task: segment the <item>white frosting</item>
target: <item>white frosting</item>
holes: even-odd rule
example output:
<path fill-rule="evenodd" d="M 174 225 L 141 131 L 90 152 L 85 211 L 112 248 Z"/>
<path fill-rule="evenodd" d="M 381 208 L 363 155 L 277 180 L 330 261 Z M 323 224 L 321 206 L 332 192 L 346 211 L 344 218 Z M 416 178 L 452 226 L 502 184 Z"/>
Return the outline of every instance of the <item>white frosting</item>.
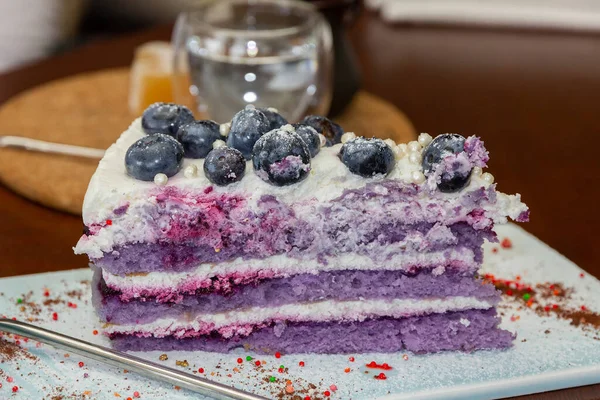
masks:
<path fill-rule="evenodd" d="M 121 333 L 130 334 L 138 332 L 146 332 L 155 337 L 162 337 L 172 335 L 180 337 L 190 330 L 199 331 L 204 331 L 208 329 L 217 330 L 227 338 L 237 333 L 243 334 L 248 332 L 249 326 L 274 321 L 362 321 L 368 318 L 379 317 L 401 318 L 405 317 L 471 309 L 488 309 L 494 306 L 489 302 L 470 297 L 458 296 L 444 299 L 409 299 L 379 300 L 337 301 L 331 300 L 319 302 L 299 304 L 289 304 L 277 307 L 262 308 L 258 307 L 213 314 L 202 314 L 191 318 L 187 315 L 181 319 L 171 318 L 160 319 L 146 324 L 120 325 L 108 325 L 104 328 L 106 333 Z"/>
<path fill-rule="evenodd" d="M 284 254 L 272 256 L 265 259 L 256 259 L 246 260 L 239 258 L 232 261 L 215 264 L 211 263 L 200 264 L 196 269 L 186 272 L 153 272 L 145 275 L 135 274 L 124 276 L 115 275 L 103 270 L 103 277 L 109 287 L 126 292 L 138 293 L 144 290 L 161 292 L 165 289 L 176 292 L 186 287 L 192 282 L 199 282 L 207 280 L 215 276 L 226 276 L 232 274 L 246 275 L 255 274 L 273 274 L 277 276 L 287 276 L 304 273 L 314 273 L 337 270 L 392 270 L 403 271 L 414 265 L 426 265 L 437 266 L 435 275 L 442 275 L 446 270 L 440 265 L 452 260 L 460 261 L 468 265 L 476 266 L 472 250 L 464 248 L 458 251 L 452 250 L 441 252 L 418 253 L 418 252 L 408 253 L 394 259 L 394 262 L 376 263 L 370 257 L 353 254 L 344 254 L 327 260 L 328 264 L 322 264 L 313 259 L 301 260 L 289 257 Z"/>

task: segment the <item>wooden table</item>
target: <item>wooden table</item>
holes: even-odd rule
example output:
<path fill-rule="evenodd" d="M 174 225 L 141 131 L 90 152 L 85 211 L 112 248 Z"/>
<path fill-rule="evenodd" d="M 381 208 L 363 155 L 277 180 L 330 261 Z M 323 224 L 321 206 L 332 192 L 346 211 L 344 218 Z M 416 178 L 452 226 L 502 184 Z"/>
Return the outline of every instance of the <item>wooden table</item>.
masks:
<path fill-rule="evenodd" d="M 520 192 L 532 211 L 532 218 L 525 228 L 596 276 L 600 276 L 600 233 L 594 228 L 600 226 L 600 105 L 600 35 L 583 34 L 401 26 L 384 25 L 374 14 L 364 13 L 350 33 L 364 74 L 364 88 L 396 104 L 412 119 L 418 130 L 433 133 L 456 132 L 482 135 L 493 157 L 490 166 L 500 190 L 510 193 Z M 50 210 L 30 202 L 0 186 L 0 277 L 5 276 L 85 267 L 87 259 L 72 254 L 71 248 L 82 233 L 82 224 L 79 218 Z M 170 38 L 170 27 L 162 27 L 114 40 L 93 43 L 73 51 L 0 76 L 0 102 L 27 88 L 58 78 L 81 72 L 130 64 L 133 47 L 148 40 Z M 529 399 L 597 399 L 600 395 L 600 385 L 523 397 Z"/>

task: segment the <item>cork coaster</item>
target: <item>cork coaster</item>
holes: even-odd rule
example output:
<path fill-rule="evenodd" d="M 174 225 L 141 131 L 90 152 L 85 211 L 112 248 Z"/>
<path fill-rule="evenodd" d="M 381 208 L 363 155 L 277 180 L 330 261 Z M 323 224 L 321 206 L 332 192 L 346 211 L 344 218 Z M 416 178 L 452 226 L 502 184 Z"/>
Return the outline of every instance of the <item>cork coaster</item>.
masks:
<path fill-rule="evenodd" d="M 111 145 L 135 118 L 128 110 L 129 68 L 120 68 L 79 75 L 51 82 L 24 92 L 7 102 L 0 110 L 0 123 L 2 134 L 29 137 L 42 140 L 104 149 Z M 21 195 L 49 207 L 75 214 L 80 214 L 87 185 L 97 165 L 97 160 L 46 154 L 13 149 L 0 149 L 0 181 Z M 365 136 L 390 137 L 397 141 L 409 141 L 415 138 L 415 131 L 409 120 L 392 105 L 368 93 L 360 92 L 342 116 L 336 120 L 346 130 Z"/>

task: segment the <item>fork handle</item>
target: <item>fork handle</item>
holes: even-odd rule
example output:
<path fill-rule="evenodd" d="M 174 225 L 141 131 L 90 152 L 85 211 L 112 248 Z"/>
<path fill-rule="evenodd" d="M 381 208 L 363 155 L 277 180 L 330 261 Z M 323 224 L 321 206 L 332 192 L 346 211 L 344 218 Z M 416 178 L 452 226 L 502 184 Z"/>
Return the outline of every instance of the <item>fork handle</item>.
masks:
<path fill-rule="evenodd" d="M 92 148 L 56 143 L 48 142 L 30 138 L 14 136 L 0 136 L 0 147 L 11 147 L 46 153 L 50 153 L 68 155 L 88 158 L 101 159 L 105 152 L 104 150 Z"/>

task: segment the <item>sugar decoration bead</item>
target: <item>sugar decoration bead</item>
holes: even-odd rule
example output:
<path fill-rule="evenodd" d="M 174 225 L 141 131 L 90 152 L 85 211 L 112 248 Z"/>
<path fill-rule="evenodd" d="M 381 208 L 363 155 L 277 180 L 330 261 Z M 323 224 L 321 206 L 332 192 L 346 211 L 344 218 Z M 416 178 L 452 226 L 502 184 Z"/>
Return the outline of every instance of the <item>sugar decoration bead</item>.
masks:
<path fill-rule="evenodd" d="M 481 176 L 483 172 L 482 168 L 480 167 L 473 167 L 472 172 L 471 171 L 472 176 Z"/>
<path fill-rule="evenodd" d="M 433 140 L 432 136 L 427 133 L 421 133 L 418 137 L 418 143 L 423 147 L 427 146 Z"/>
<path fill-rule="evenodd" d="M 323 134 L 319 134 L 320 144 L 321 147 L 325 147 L 327 143 L 327 139 L 326 138 Z"/>
<path fill-rule="evenodd" d="M 488 172 L 481 174 L 481 177 L 486 184 L 490 185 L 494 183 L 494 176 L 490 173 L 486 173 Z"/>
<path fill-rule="evenodd" d="M 245 109 L 248 110 L 254 109 L 256 108 L 253 104 L 249 104 L 245 106 Z"/>
<path fill-rule="evenodd" d="M 168 180 L 168 176 L 162 173 L 159 173 L 155 175 L 154 179 L 154 183 L 159 186 L 164 186 L 167 184 Z"/>
<path fill-rule="evenodd" d="M 396 160 L 399 160 L 405 157 L 406 155 L 406 151 L 400 146 L 393 146 L 392 149 L 394 153 Z"/>
<path fill-rule="evenodd" d="M 281 126 L 280 129 L 291 133 L 294 133 L 295 131 L 294 127 L 290 124 L 288 124 Z"/>
<path fill-rule="evenodd" d="M 184 176 L 187 178 L 192 178 L 196 177 L 198 173 L 198 169 L 196 165 L 194 164 L 187 166 L 184 170 Z"/>
<path fill-rule="evenodd" d="M 345 143 L 348 142 L 348 141 L 356 138 L 356 134 L 355 136 L 354 132 L 345 132 L 341 137 L 341 143 Z"/>
<path fill-rule="evenodd" d="M 396 144 L 394 140 L 387 138 L 389 139 L 385 139 L 384 142 L 393 149 L 396 147 Z"/>
<path fill-rule="evenodd" d="M 417 141 L 412 141 L 408 143 L 408 150 L 411 152 L 417 152 L 421 151 L 422 147 L 420 143 Z"/>
<path fill-rule="evenodd" d="M 420 164 L 422 159 L 422 156 L 420 152 L 411 152 L 409 155 L 409 161 L 414 164 Z"/>
<path fill-rule="evenodd" d="M 222 147 L 226 147 L 227 145 L 225 141 L 219 140 L 215 140 L 212 145 L 213 149 L 216 149 Z"/>
<path fill-rule="evenodd" d="M 231 126 L 231 122 L 226 122 L 228 123 L 224 123 L 219 126 L 219 131 L 222 136 L 228 136 Z"/>
<path fill-rule="evenodd" d="M 267 110 L 268 111 L 275 113 L 278 113 L 279 112 L 277 108 L 272 107 L 268 107 Z"/>
<path fill-rule="evenodd" d="M 411 178 L 413 183 L 417 184 L 421 184 L 425 182 L 426 178 L 422 171 L 413 171 L 411 174 Z"/>

